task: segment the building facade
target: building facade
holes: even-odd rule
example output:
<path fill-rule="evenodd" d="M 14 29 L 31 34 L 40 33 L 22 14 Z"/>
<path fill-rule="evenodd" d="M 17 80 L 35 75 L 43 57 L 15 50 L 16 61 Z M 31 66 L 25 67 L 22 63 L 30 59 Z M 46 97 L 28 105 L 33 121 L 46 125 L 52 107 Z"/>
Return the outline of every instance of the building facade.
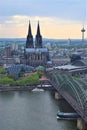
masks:
<path fill-rule="evenodd" d="M 8 45 L 5 49 L 6 56 L 7 58 L 11 57 L 11 47 L 9 46 Z"/>
<path fill-rule="evenodd" d="M 37 29 L 37 33 L 35 39 L 35 43 L 34 43 L 32 34 L 30 21 L 29 20 L 29 25 L 27 38 L 26 43 L 25 54 L 26 64 L 29 65 L 36 67 L 37 66 L 45 66 L 49 60 L 49 52 L 47 48 L 43 48 L 42 43 L 42 37 L 40 33 L 40 28 L 39 23 L 38 21 Z"/>

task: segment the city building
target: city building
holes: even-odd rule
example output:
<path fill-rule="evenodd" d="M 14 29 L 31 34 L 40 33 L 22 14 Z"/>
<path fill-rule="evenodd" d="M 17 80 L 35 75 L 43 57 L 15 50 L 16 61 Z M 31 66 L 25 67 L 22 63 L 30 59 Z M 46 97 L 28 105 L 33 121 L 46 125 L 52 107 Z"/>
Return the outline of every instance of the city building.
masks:
<path fill-rule="evenodd" d="M 41 36 L 39 23 L 38 21 L 37 29 L 37 33 L 35 39 L 35 44 L 34 42 L 32 33 L 30 21 L 29 20 L 29 25 L 27 38 L 26 43 L 25 54 L 26 64 L 32 66 L 36 67 L 37 66 L 43 66 L 47 65 L 47 64 L 49 60 L 49 52 L 47 48 L 43 48 L 42 41 L 42 36 Z"/>
<path fill-rule="evenodd" d="M 6 68 L 7 74 L 11 75 L 12 76 L 16 79 L 19 77 L 21 71 L 22 72 L 33 72 L 34 71 L 34 67 L 22 64 L 12 64 Z"/>
<path fill-rule="evenodd" d="M 8 45 L 5 49 L 5 53 L 7 58 L 11 57 L 11 47 L 9 46 Z"/>

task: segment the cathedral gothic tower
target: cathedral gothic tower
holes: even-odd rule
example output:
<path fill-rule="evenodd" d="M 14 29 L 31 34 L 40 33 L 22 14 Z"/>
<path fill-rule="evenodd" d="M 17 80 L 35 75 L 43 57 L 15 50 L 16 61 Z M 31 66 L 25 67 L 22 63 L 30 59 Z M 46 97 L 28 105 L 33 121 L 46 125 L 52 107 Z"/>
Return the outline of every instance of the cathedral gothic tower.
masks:
<path fill-rule="evenodd" d="M 38 48 L 42 48 L 42 37 L 40 33 L 40 30 L 39 23 L 38 21 L 37 32 L 35 42 L 35 47 Z"/>
<path fill-rule="evenodd" d="M 32 35 L 30 22 L 29 21 L 29 26 L 27 38 L 26 43 L 25 54 L 24 52 L 25 56 L 25 63 L 30 66 L 33 66 L 34 67 L 47 65 L 49 58 L 49 52 L 47 48 L 42 47 L 42 37 L 40 33 L 40 30 L 39 21 L 37 27 L 37 32 L 35 40 L 35 45 L 33 42 L 33 36 Z"/>
<path fill-rule="evenodd" d="M 26 48 L 34 48 L 33 42 L 33 38 L 32 34 L 30 21 L 29 20 L 29 25 L 27 38 L 26 43 Z"/>

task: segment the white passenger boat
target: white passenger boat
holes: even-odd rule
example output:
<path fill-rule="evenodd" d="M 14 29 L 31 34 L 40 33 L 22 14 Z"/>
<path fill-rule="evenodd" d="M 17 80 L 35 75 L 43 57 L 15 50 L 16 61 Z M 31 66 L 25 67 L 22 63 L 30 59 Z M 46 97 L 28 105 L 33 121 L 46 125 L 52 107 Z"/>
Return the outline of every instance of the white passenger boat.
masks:
<path fill-rule="evenodd" d="M 31 91 L 33 92 L 43 92 L 45 90 L 42 89 L 36 88 Z"/>

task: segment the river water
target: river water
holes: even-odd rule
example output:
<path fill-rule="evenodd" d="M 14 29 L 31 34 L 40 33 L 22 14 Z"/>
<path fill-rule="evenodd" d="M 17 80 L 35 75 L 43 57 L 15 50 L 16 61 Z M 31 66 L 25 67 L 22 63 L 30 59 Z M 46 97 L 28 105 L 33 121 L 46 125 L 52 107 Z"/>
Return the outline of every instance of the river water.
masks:
<path fill-rule="evenodd" d="M 57 111 L 61 108 L 62 105 L 63 109 L 65 107 L 63 101 L 61 105 L 60 101 L 54 99 L 51 93 L 51 92 L 46 91 L 42 92 L 32 92 L 24 91 L 26 92 L 20 91 L 22 92 L 0 92 L 0 130 L 76 130 L 76 123 L 75 121 L 59 120 L 56 119 L 56 115 Z"/>

